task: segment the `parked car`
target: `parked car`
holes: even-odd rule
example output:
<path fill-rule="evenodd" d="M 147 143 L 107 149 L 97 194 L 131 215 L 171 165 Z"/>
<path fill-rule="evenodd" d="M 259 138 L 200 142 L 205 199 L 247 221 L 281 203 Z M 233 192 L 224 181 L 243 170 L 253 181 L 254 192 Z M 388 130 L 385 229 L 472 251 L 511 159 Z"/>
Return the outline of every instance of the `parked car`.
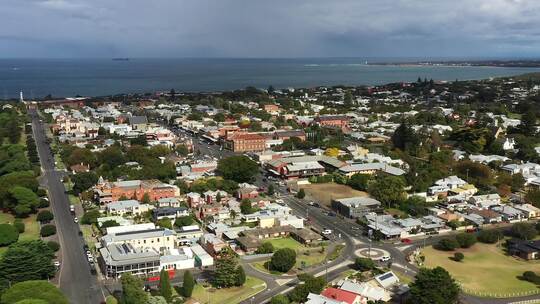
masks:
<path fill-rule="evenodd" d="M 323 236 L 324 235 L 328 235 L 332 234 L 332 230 L 330 229 L 326 229 L 322 231 Z"/>
<path fill-rule="evenodd" d="M 78 218 L 76 217 L 74 217 L 74 222 L 77 223 L 78 223 Z"/>
<path fill-rule="evenodd" d="M 401 239 L 401 242 L 406 244 L 410 244 L 412 241 L 412 240 L 408 238 L 405 238 Z"/>
<path fill-rule="evenodd" d="M 391 260 L 391 257 L 386 255 L 380 258 L 381 263 L 382 262 L 386 262 Z"/>

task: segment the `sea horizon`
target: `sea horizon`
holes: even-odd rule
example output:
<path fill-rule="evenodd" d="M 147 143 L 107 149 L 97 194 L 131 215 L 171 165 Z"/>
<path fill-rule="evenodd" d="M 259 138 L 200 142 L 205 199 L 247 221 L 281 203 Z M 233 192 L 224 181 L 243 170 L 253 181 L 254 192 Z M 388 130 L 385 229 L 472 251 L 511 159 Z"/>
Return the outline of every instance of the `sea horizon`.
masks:
<path fill-rule="evenodd" d="M 21 90 L 27 98 L 33 99 L 51 95 L 55 97 L 88 96 L 107 96 L 119 94 L 151 93 L 173 89 L 179 92 L 215 92 L 242 89 L 248 86 L 266 88 L 271 85 L 276 88 L 300 88 L 322 86 L 344 85 L 355 86 L 417 81 L 418 77 L 442 81 L 487 79 L 493 77 L 504 77 L 540 71 L 540 68 L 465 66 L 457 68 L 453 66 L 387 65 L 377 65 L 377 63 L 398 63 L 440 61 L 505 60 L 533 60 L 532 58 L 474 57 L 349 57 L 261 58 L 190 57 L 166 58 L 149 58 L 115 57 L 113 58 L 23 58 L 0 59 L 0 99 L 17 98 Z M 125 58 L 129 60 L 112 60 Z"/>

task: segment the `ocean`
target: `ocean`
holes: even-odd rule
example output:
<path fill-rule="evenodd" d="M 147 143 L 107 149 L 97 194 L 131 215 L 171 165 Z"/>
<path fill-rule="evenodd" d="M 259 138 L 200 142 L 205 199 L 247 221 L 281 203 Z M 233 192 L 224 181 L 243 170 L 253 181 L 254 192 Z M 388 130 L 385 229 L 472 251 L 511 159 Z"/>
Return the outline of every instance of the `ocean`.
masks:
<path fill-rule="evenodd" d="M 17 98 L 22 90 L 26 98 L 39 98 L 50 94 L 55 97 L 86 96 L 101 96 L 125 93 L 142 93 L 169 90 L 173 87 L 177 92 L 218 91 L 240 89 L 250 86 L 266 89 L 270 84 L 276 88 L 301 87 L 312 87 L 322 85 L 377 85 L 393 82 L 416 81 L 418 77 L 437 80 L 466 80 L 515 75 L 540 71 L 535 68 L 464 67 L 428 66 L 366 65 L 365 59 L 343 58 L 268 59 L 149 59 L 131 58 L 126 61 L 107 59 L 0 59 L 0 98 Z"/>

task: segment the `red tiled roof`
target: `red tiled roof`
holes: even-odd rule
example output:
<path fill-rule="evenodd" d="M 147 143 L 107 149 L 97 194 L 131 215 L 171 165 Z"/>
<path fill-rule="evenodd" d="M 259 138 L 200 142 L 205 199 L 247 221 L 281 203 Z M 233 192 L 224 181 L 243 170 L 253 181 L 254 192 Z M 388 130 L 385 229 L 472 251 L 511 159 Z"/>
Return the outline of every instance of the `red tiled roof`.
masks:
<path fill-rule="evenodd" d="M 358 295 L 352 292 L 335 288 L 327 288 L 320 294 L 328 298 L 344 302 L 351 304 L 355 301 Z"/>
<path fill-rule="evenodd" d="M 264 140 L 266 139 L 262 136 L 258 134 L 252 133 L 235 133 L 229 138 L 232 140 Z"/>

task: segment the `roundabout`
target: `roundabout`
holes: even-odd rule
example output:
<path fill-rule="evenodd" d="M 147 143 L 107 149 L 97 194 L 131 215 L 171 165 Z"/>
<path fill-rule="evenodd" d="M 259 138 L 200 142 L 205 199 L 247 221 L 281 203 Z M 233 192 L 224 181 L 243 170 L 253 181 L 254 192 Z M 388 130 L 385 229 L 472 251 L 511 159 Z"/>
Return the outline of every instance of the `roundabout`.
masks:
<path fill-rule="evenodd" d="M 369 258 L 373 260 L 380 260 L 382 257 L 386 256 L 390 257 L 390 253 L 387 251 L 379 248 L 375 248 L 371 247 L 373 248 L 362 248 L 355 251 L 355 255 L 359 257 Z"/>

